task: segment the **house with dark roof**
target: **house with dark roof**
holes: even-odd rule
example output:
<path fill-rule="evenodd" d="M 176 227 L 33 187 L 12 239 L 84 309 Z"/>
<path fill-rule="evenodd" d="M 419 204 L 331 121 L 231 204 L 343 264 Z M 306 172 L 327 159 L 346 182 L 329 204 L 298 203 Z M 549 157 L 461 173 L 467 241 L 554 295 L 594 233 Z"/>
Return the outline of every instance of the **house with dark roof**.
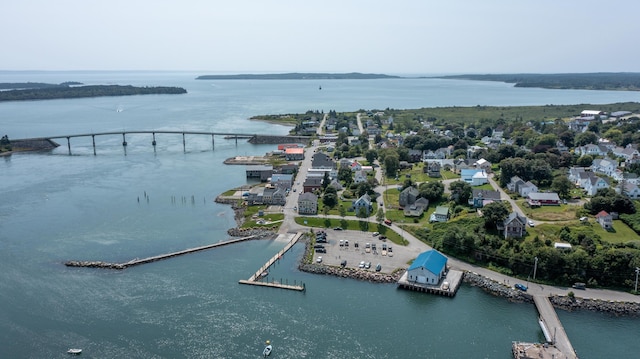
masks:
<path fill-rule="evenodd" d="M 447 258 L 439 252 L 435 250 L 429 250 L 418 255 L 418 256 L 407 270 L 407 281 L 420 284 L 437 285 L 445 277 L 447 268 Z"/>
<path fill-rule="evenodd" d="M 323 179 L 322 177 L 307 177 L 304 182 L 303 185 L 303 192 L 305 193 L 310 192 L 314 192 L 314 191 L 319 189 L 322 187 Z"/>
<path fill-rule="evenodd" d="M 403 212 L 406 217 L 420 217 L 428 207 L 429 203 L 429 200 L 421 197 L 417 199 L 414 203 L 404 208 Z"/>
<path fill-rule="evenodd" d="M 420 193 L 418 189 L 412 186 L 409 186 L 402 191 L 399 196 L 399 203 L 400 207 L 405 207 L 414 203 L 418 197 Z"/>
<path fill-rule="evenodd" d="M 526 230 L 526 224 L 527 222 L 526 217 L 521 216 L 516 212 L 512 212 L 503 222 L 503 233 L 505 238 L 521 238 L 525 234 Z"/>
<path fill-rule="evenodd" d="M 485 207 L 483 206 L 492 202 L 501 201 L 500 192 L 498 191 L 491 190 L 473 189 L 472 193 L 472 197 L 468 199 L 468 204 L 476 208 L 480 208 Z"/>
<path fill-rule="evenodd" d="M 303 193 L 299 195 L 297 205 L 299 214 L 311 214 L 309 215 L 317 214 L 318 210 L 318 198 L 314 193 L 306 192 L 308 193 Z"/>
<path fill-rule="evenodd" d="M 364 194 L 359 198 L 353 201 L 352 204 L 352 208 L 356 215 L 360 214 L 362 208 L 363 209 L 365 210 L 366 216 L 370 215 L 373 208 L 371 200 L 371 198 L 368 194 Z"/>
<path fill-rule="evenodd" d="M 428 174 L 428 176 L 433 178 L 437 178 L 441 177 L 441 171 L 440 173 L 441 168 L 441 164 L 436 161 L 432 161 L 428 163 L 423 167 L 423 172 Z"/>
<path fill-rule="evenodd" d="M 327 169 L 331 169 L 335 168 L 335 164 L 333 160 L 327 155 L 321 152 L 317 152 L 319 153 L 315 153 L 312 157 L 312 162 L 311 167 L 315 169 L 319 169 L 323 168 Z"/>
<path fill-rule="evenodd" d="M 246 178 L 257 178 L 263 182 L 267 181 L 273 174 L 273 166 L 269 165 L 250 165 L 246 167 Z"/>

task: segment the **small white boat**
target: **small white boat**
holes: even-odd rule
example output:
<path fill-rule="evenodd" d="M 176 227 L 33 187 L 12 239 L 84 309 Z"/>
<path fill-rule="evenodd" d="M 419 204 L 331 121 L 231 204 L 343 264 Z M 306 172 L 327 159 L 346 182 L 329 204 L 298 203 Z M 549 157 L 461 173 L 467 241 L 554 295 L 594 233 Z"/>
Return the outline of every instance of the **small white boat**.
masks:
<path fill-rule="evenodd" d="M 272 347 L 269 340 L 267 340 L 266 343 L 267 344 L 263 351 L 263 357 L 265 357 L 265 358 L 271 354 L 273 348 Z"/>
<path fill-rule="evenodd" d="M 66 352 L 69 354 L 78 355 L 82 353 L 82 349 L 76 348 L 71 348 Z"/>

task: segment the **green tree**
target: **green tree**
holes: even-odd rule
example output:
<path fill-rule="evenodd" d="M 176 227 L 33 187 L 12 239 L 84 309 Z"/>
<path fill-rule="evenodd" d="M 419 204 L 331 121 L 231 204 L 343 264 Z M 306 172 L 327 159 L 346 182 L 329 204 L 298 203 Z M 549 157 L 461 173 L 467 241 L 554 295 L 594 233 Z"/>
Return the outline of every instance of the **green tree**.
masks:
<path fill-rule="evenodd" d="M 570 198 L 570 192 L 575 186 L 566 176 L 562 175 L 554 178 L 551 185 L 551 189 L 557 193 L 560 198 L 566 199 Z"/>
<path fill-rule="evenodd" d="M 322 200 L 325 207 L 326 208 L 333 208 L 338 202 L 337 197 L 337 193 L 336 189 L 332 186 L 328 186 L 325 190 Z"/>
<path fill-rule="evenodd" d="M 464 181 L 458 180 L 460 181 L 455 181 L 450 183 L 449 187 L 453 200 L 458 204 L 467 204 L 469 199 L 472 194 L 472 188 L 470 184 Z"/>
<path fill-rule="evenodd" d="M 385 217 L 384 209 L 382 207 L 378 207 L 376 215 L 376 219 L 378 223 L 382 223 L 384 221 Z"/>
<path fill-rule="evenodd" d="M 483 216 L 485 223 L 485 228 L 495 228 L 496 224 L 502 222 L 509 214 L 509 210 L 504 202 L 493 202 L 484 206 L 482 210 Z"/>
<path fill-rule="evenodd" d="M 444 192 L 444 185 L 439 181 L 437 182 L 428 182 L 422 183 L 417 187 L 420 193 L 420 197 L 426 198 L 431 202 L 442 200 L 441 199 Z"/>
<path fill-rule="evenodd" d="M 388 154 L 384 159 L 385 172 L 387 177 L 395 177 L 396 174 L 399 168 L 399 157 L 395 154 Z"/>
<path fill-rule="evenodd" d="M 593 157 L 590 155 L 586 155 L 579 157 L 576 161 L 576 165 L 582 167 L 589 167 L 592 165 L 593 161 Z"/>
<path fill-rule="evenodd" d="M 367 161 L 371 164 L 378 158 L 378 154 L 376 150 L 370 149 L 365 152 L 365 157 Z"/>

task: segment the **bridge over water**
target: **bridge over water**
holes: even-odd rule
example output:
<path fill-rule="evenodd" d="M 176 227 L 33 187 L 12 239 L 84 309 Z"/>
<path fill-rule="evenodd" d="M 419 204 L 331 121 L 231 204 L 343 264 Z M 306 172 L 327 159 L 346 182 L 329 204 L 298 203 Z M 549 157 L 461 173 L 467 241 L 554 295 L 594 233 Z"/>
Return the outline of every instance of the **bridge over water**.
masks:
<path fill-rule="evenodd" d="M 55 147 L 60 146 L 53 140 L 58 139 L 66 139 L 69 153 L 71 155 L 71 138 L 92 137 L 93 154 L 96 155 L 96 147 L 95 136 L 122 136 L 122 145 L 126 152 L 126 148 L 128 144 L 126 136 L 132 134 L 147 134 L 151 135 L 151 144 L 155 150 L 157 143 L 156 134 L 173 134 L 182 136 L 183 149 L 186 153 L 186 135 L 198 135 L 211 136 L 212 149 L 215 149 L 215 136 L 221 136 L 225 139 L 235 140 L 236 146 L 239 139 L 247 139 L 253 143 L 285 143 L 290 142 L 301 143 L 305 143 L 309 141 L 311 137 L 301 136 L 291 136 L 255 134 L 230 132 L 189 131 L 148 130 L 130 130 L 126 131 L 118 131 L 72 134 L 13 140 L 12 143 L 17 142 L 31 142 L 36 143 L 39 141 L 46 141 L 50 143 Z"/>

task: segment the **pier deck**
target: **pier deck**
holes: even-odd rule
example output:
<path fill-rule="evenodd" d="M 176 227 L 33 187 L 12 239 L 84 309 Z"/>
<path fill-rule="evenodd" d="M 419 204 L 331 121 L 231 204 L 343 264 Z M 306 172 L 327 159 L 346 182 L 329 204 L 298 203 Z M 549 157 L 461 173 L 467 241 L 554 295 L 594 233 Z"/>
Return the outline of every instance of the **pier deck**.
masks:
<path fill-rule="evenodd" d="M 540 317 L 540 324 L 547 340 L 561 352 L 563 357 L 568 358 L 577 358 L 575 351 L 571 344 L 569 339 L 548 297 L 543 295 L 534 295 L 533 298 Z"/>
<path fill-rule="evenodd" d="M 262 266 L 247 280 L 240 280 L 239 283 L 243 284 L 272 287 L 278 288 L 301 291 L 305 291 L 305 286 L 302 282 L 300 285 L 295 285 L 285 284 L 277 282 L 265 282 L 258 280 L 262 278 L 261 274 L 266 271 L 291 248 L 297 243 L 298 239 L 302 236 L 302 232 L 297 232 L 294 236 L 286 245 L 284 248 L 277 253 Z"/>
<path fill-rule="evenodd" d="M 408 281 L 407 276 L 407 272 L 405 272 L 397 282 L 399 288 L 411 290 L 431 293 L 446 296 L 453 297 L 456 293 L 462 281 L 463 274 L 461 271 L 450 269 L 447 273 L 446 277 L 437 285 L 420 284 L 420 283 Z"/>

